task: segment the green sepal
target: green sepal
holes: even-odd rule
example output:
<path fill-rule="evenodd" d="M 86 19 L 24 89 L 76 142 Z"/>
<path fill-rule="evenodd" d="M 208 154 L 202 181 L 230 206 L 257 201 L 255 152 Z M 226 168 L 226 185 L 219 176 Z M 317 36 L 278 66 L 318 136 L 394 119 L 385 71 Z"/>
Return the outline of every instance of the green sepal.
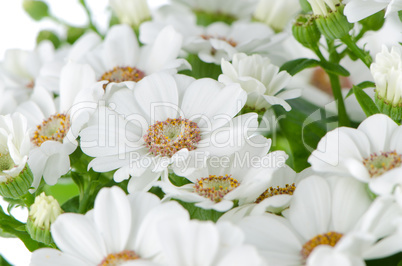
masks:
<path fill-rule="evenodd" d="M 319 16 L 315 18 L 316 25 L 322 34 L 329 40 L 341 39 L 343 37 L 349 34 L 349 31 L 353 28 L 353 24 L 349 23 L 343 13 L 344 5 L 338 3 L 337 9 L 331 12 L 326 16 Z"/>
<path fill-rule="evenodd" d="M 376 92 L 375 98 L 375 102 L 380 112 L 387 115 L 392 119 L 399 124 L 401 123 L 402 117 L 402 103 L 398 105 L 393 105 L 390 103 L 385 99 L 381 98 L 381 96 L 377 93 Z"/>
<path fill-rule="evenodd" d="M 5 181 L 0 183 L 0 195 L 7 198 L 19 198 L 27 193 L 33 182 L 33 175 L 28 165 L 25 166 L 25 167 L 17 177 L 13 178 L 11 178 Z"/>
<path fill-rule="evenodd" d="M 40 227 L 35 226 L 33 221 L 32 220 L 29 216 L 26 225 L 26 229 L 29 234 L 33 240 L 43 243 L 47 245 L 53 243 L 53 240 L 51 235 L 50 228 Z"/>

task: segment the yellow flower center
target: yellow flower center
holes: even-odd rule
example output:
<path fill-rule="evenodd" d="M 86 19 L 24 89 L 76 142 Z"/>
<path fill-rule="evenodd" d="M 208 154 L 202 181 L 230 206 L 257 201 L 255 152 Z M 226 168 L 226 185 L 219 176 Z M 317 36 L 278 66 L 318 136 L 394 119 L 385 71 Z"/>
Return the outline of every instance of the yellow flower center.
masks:
<path fill-rule="evenodd" d="M 132 81 L 137 82 L 144 78 L 146 74 L 142 71 L 134 67 L 116 67 L 111 70 L 107 72 L 104 73 L 99 80 L 106 80 L 109 82 L 103 86 L 105 88 L 107 84 L 112 83 L 110 82 L 118 83 L 126 81 Z"/>
<path fill-rule="evenodd" d="M 238 181 L 230 176 L 226 175 L 224 176 L 220 176 L 210 175 L 209 177 L 198 179 L 194 185 L 194 189 L 196 193 L 215 202 L 220 202 L 224 196 L 234 189 L 240 185 Z"/>
<path fill-rule="evenodd" d="M 402 155 L 397 153 L 395 152 L 397 151 L 392 151 L 388 152 L 382 152 L 379 154 L 375 153 L 371 154 L 368 158 L 363 159 L 363 163 L 368 171 L 371 177 L 374 178 L 380 176 L 386 172 L 394 168 L 399 167 L 402 165 Z"/>
<path fill-rule="evenodd" d="M 322 245 L 328 245 L 334 247 L 341 238 L 344 235 L 336 232 L 329 232 L 327 233 L 318 235 L 314 237 L 303 245 L 301 252 L 301 254 L 304 260 L 306 260 L 311 253 L 317 246 Z"/>
<path fill-rule="evenodd" d="M 128 261 L 136 260 L 140 258 L 134 251 L 123 250 L 125 251 L 118 253 L 109 254 L 102 262 L 97 265 L 99 266 L 118 266 Z"/>
<path fill-rule="evenodd" d="M 294 192 L 296 188 L 295 183 L 294 183 L 290 185 L 286 183 L 285 187 L 281 187 L 277 186 L 276 188 L 271 187 L 266 190 L 256 199 L 255 203 L 259 203 L 265 199 L 276 195 L 280 195 L 284 194 L 293 195 Z"/>
<path fill-rule="evenodd" d="M 35 131 L 33 136 L 32 141 L 35 145 L 39 147 L 44 142 L 48 140 L 58 141 L 59 142 L 63 142 L 64 137 L 66 136 L 68 131 L 70 127 L 70 122 L 69 115 L 61 114 L 51 115 L 47 120 L 44 120 L 42 124 L 37 126 L 37 130 Z"/>
<path fill-rule="evenodd" d="M 187 119 L 182 119 L 180 116 L 179 118 L 173 119 L 168 118 L 167 120 L 162 122 L 158 122 L 150 126 L 148 130 L 146 135 L 143 137 L 147 147 L 148 147 L 150 152 L 155 156 L 159 155 L 163 156 L 172 157 L 175 153 L 184 148 L 186 148 L 190 151 L 196 149 L 196 145 L 201 139 L 199 127 L 196 123 L 191 121 Z"/>

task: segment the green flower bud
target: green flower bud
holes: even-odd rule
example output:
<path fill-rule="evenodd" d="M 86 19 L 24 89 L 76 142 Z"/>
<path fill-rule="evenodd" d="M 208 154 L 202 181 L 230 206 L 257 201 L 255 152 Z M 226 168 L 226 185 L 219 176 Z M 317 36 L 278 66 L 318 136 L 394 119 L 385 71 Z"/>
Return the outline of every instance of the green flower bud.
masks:
<path fill-rule="evenodd" d="M 56 200 L 51 196 L 46 196 L 43 191 L 40 195 L 35 198 L 35 202 L 31 205 L 27 222 L 26 228 L 32 239 L 49 245 L 53 241 L 51 236 L 50 227 L 51 225 L 62 212 L 62 210 L 57 200 Z"/>
<path fill-rule="evenodd" d="M 35 20 L 38 21 L 48 16 L 49 15 L 48 11 L 48 7 L 47 4 L 41 1 L 33 0 L 24 0 L 23 3 L 23 7 L 30 17 Z"/>
<path fill-rule="evenodd" d="M 57 48 L 60 46 L 61 42 L 59 38 L 54 32 L 47 30 L 43 30 L 39 32 L 36 39 L 37 44 L 45 40 L 51 41 L 56 49 Z"/>
<path fill-rule="evenodd" d="M 27 164 L 22 172 L 21 170 L 19 175 L 15 177 L 11 177 L 0 183 L 0 195 L 4 197 L 11 198 L 18 198 L 28 193 L 28 189 L 30 188 L 33 181 L 33 174 Z M 7 160 L 10 160 L 9 155 L 0 155 L 0 167 L 4 168 L 3 167 L 7 162 Z"/>
<path fill-rule="evenodd" d="M 321 36 L 321 34 L 316 25 L 312 16 L 308 15 L 301 15 L 299 16 L 298 16 L 295 23 L 293 24 L 292 29 L 293 35 L 297 41 L 307 48 L 310 48 L 317 45 Z"/>
<path fill-rule="evenodd" d="M 326 16 L 318 16 L 314 19 L 320 32 L 329 40 L 340 39 L 345 36 L 349 34 L 349 31 L 353 28 L 353 24 L 349 23 L 346 17 L 343 13 L 344 8 L 344 4 L 337 4 L 335 10 L 330 10 Z"/>

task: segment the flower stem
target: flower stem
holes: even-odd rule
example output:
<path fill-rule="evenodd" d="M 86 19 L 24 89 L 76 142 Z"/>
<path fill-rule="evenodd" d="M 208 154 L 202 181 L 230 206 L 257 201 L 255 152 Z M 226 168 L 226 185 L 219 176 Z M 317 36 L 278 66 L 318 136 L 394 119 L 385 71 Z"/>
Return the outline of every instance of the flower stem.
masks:
<path fill-rule="evenodd" d="M 79 2 L 83 7 L 85 11 L 86 12 L 88 17 L 89 25 L 88 25 L 90 29 L 91 29 L 95 32 L 100 36 L 103 37 L 102 35 L 97 28 L 93 22 L 92 17 L 92 15 L 85 1 L 86 0 L 79 0 Z"/>
<path fill-rule="evenodd" d="M 337 75 L 327 72 L 328 76 L 329 76 L 332 89 L 334 97 L 337 103 L 338 114 L 339 118 L 339 126 L 350 126 L 350 121 L 348 116 L 346 110 L 342 93 L 341 92 L 341 86 L 339 78 Z"/>
<path fill-rule="evenodd" d="M 341 39 L 342 42 L 346 44 L 351 51 L 360 59 L 361 59 L 364 64 L 368 67 L 370 67 L 372 60 L 371 56 L 366 52 L 359 48 L 355 42 L 355 41 L 352 40 L 350 35 L 347 35 L 342 38 Z"/>

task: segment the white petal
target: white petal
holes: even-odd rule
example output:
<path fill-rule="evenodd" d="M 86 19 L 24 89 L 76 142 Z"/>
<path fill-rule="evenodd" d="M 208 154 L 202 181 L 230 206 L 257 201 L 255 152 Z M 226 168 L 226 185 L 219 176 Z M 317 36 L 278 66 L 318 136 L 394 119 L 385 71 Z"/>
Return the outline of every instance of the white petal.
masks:
<path fill-rule="evenodd" d="M 59 250 L 48 248 L 43 248 L 35 251 L 32 254 L 30 265 L 31 266 L 51 266 L 55 265 L 62 266 L 72 266 L 70 265 L 79 266 L 87 266 L 89 262 L 59 251 Z"/>

